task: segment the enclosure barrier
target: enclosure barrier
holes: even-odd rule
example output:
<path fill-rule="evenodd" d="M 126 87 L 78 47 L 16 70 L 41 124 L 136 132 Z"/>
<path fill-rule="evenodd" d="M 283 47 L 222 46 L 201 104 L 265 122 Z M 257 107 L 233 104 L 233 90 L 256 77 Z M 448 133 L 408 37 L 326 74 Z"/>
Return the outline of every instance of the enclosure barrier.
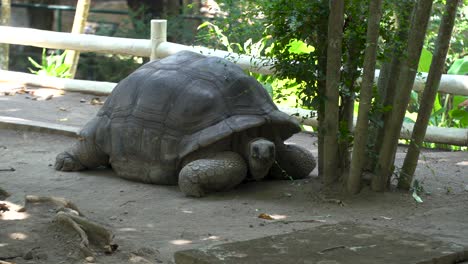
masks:
<path fill-rule="evenodd" d="M 166 57 L 183 50 L 188 50 L 207 55 L 225 58 L 239 65 L 242 69 L 257 73 L 270 75 L 274 73 L 272 60 L 218 50 L 209 49 L 204 47 L 189 46 L 168 42 L 166 36 L 167 24 L 166 20 L 151 20 L 151 40 L 108 37 L 82 34 L 73 34 L 25 28 L 0 26 L 0 33 L 2 37 L 0 42 L 10 44 L 24 45 L 55 49 L 70 49 L 85 52 L 94 52 L 110 54 L 121 54 L 146 57 L 150 57 L 152 60 Z M 0 70 L 0 81 L 10 81 L 29 85 L 54 88 L 69 91 L 90 93 L 104 95 L 109 94 L 115 86 L 115 83 L 66 79 Z M 468 146 L 468 129 L 428 127 L 426 134 L 425 141 L 447 144 Z M 439 87 L 439 92 L 468 96 L 468 76 L 454 75 L 443 75 Z M 286 113 L 296 115 L 301 122 L 306 125 L 316 125 L 316 119 L 310 117 L 310 111 L 292 108 L 282 108 Z M 413 89 L 420 91 L 424 89 L 425 76 L 417 76 Z M 399 137 L 409 139 L 413 127 L 405 123 Z M 377 77 L 380 72 L 376 71 Z"/>

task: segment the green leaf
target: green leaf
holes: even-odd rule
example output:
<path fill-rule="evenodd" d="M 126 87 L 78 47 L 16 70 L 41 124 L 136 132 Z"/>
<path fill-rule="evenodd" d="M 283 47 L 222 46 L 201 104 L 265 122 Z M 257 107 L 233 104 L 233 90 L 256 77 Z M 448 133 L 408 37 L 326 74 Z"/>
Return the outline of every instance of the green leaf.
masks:
<path fill-rule="evenodd" d="M 463 109 L 456 109 L 449 111 L 449 115 L 454 121 L 458 121 L 460 127 L 468 127 L 468 111 L 467 111 Z"/>
<path fill-rule="evenodd" d="M 412 194 L 412 196 L 416 201 L 417 202 L 419 203 L 423 203 L 423 201 L 419 195 L 418 195 L 416 190 L 414 190 Z"/>
<path fill-rule="evenodd" d="M 463 57 L 463 58 L 455 60 L 451 67 L 449 68 L 448 73 L 448 74 L 452 74 L 463 75 L 468 74 L 468 56 Z"/>
<path fill-rule="evenodd" d="M 315 49 L 315 48 L 309 45 L 308 45 L 302 41 L 295 39 L 293 40 L 291 40 L 289 44 L 289 52 L 295 54 L 308 54 L 314 51 Z"/>
<path fill-rule="evenodd" d="M 419 62 L 418 68 L 418 72 L 429 72 L 430 67 L 432 60 L 432 54 L 427 49 L 423 48 Z"/>
<path fill-rule="evenodd" d="M 34 67 L 39 68 L 37 69 L 41 69 L 43 67 L 33 59 L 30 57 L 28 57 L 28 59 Z"/>

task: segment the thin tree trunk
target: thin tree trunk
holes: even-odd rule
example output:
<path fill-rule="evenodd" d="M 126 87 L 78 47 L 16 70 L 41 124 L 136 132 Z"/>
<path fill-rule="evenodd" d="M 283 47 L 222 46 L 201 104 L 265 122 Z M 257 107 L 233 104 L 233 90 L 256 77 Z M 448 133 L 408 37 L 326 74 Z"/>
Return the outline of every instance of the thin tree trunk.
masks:
<path fill-rule="evenodd" d="M 355 129 L 354 146 L 349 177 L 347 181 L 347 191 L 354 194 L 359 192 L 360 188 L 362 169 L 366 156 L 367 137 L 368 127 L 369 111 L 371 106 L 373 82 L 374 78 L 377 52 L 377 43 L 379 35 L 379 26 L 381 15 L 382 0 L 371 0 L 369 4 L 369 15 L 367 31 L 367 43 L 364 60 L 364 70 L 360 94 L 359 109 L 356 127 Z"/>
<path fill-rule="evenodd" d="M 327 63 L 328 29 L 328 22 L 327 20 L 328 14 L 320 14 L 323 18 L 317 28 L 317 35 L 320 36 L 317 40 L 317 48 L 316 46 L 318 57 L 318 73 L 317 86 L 319 96 L 324 96 L 326 92 L 326 77 Z M 319 104 L 318 111 L 318 154 L 318 173 L 319 177 L 323 177 L 324 167 L 324 132 L 325 132 L 323 119 L 325 119 L 325 103 L 322 99 Z M 323 9 L 328 8 L 329 0 L 321 0 L 322 5 Z"/>
<path fill-rule="evenodd" d="M 11 12 L 11 0 L 2 0 L 1 3 L 2 4 L 1 9 L 1 18 L 0 25 L 7 26 L 9 26 L 10 22 Z M 8 70 L 9 62 L 9 44 L 0 43 L 0 68 L 4 70 Z"/>
<path fill-rule="evenodd" d="M 351 160 L 351 139 L 345 134 L 352 133 L 353 129 L 355 94 L 355 85 L 360 73 L 358 66 L 361 49 L 360 45 L 361 41 L 360 36 L 353 35 L 349 39 L 347 49 L 347 57 L 346 62 L 343 68 L 343 73 L 342 80 L 344 84 L 341 95 L 340 119 L 339 128 L 341 136 L 340 137 L 338 150 L 339 156 L 339 166 L 340 170 L 339 174 L 343 176 L 349 175 L 350 164 Z M 352 18 L 348 18 L 348 25 L 357 23 Z M 363 23 L 360 19 L 358 23 Z"/>
<path fill-rule="evenodd" d="M 393 103 L 397 87 L 398 78 L 394 77 L 399 75 L 402 61 L 404 56 L 404 51 L 407 45 L 409 27 L 410 27 L 412 11 L 414 8 L 414 0 L 405 0 L 400 2 L 396 2 L 394 8 L 396 22 L 398 29 L 395 35 L 395 41 L 390 44 L 389 53 L 390 61 L 382 73 L 387 74 L 378 80 L 378 90 L 380 98 L 380 102 L 382 106 L 391 106 Z M 366 167 L 371 171 L 375 170 L 378 158 L 378 154 L 381 149 L 381 143 L 388 128 L 390 112 L 385 112 L 383 113 L 377 113 L 378 116 L 374 119 L 383 121 L 381 125 L 376 127 L 373 131 L 374 134 L 371 143 L 373 146 L 373 154 L 370 158 Z"/>
<path fill-rule="evenodd" d="M 72 33 L 76 34 L 80 34 L 84 32 L 85 26 L 89 12 L 91 0 L 78 0 L 72 29 Z M 69 50 L 68 51 L 65 59 L 65 63 L 70 65 L 70 78 L 74 78 L 76 74 L 80 53 L 79 51 Z"/>
<path fill-rule="evenodd" d="M 430 16 L 433 0 L 419 0 L 416 6 L 416 9 L 414 13 L 408 38 L 408 45 L 405 58 L 404 57 L 400 73 L 398 76 L 398 91 L 396 94 L 392 110 L 389 117 L 388 129 L 385 133 L 382 143 L 382 147 L 379 156 L 376 169 L 376 174 L 372 181 L 372 189 L 376 191 L 384 191 L 388 185 L 388 181 L 393 171 L 393 165 L 400 132 L 414 82 L 416 76 L 418 64 L 424 42 L 427 26 Z"/>
<path fill-rule="evenodd" d="M 326 94 L 324 124 L 324 181 L 326 185 L 329 185 L 336 181 L 338 175 L 337 171 L 338 159 L 338 144 L 337 140 L 339 116 L 339 94 L 340 74 L 342 46 L 344 15 L 344 0 L 330 0 L 330 11 L 328 23 L 328 37 L 327 60 L 326 85 Z"/>
<path fill-rule="evenodd" d="M 431 112 L 433 107 L 439 84 L 442 75 L 447 54 L 453 29 L 457 10 L 460 0 L 447 0 L 445 14 L 443 15 L 438 34 L 435 51 L 432 61 L 424 91 L 422 97 L 417 119 L 413 130 L 411 142 L 403 164 L 402 171 L 398 183 L 398 187 L 402 189 L 409 189 L 411 185 L 418 160 L 420 151 L 420 147 L 423 142 Z"/>

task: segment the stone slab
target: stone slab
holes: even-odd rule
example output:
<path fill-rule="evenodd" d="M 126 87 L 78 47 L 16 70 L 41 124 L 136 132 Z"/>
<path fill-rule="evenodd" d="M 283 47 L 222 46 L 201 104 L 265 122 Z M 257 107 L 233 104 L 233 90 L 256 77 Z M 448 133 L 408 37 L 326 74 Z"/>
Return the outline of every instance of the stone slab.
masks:
<path fill-rule="evenodd" d="M 331 225 L 325 225 L 310 229 L 303 230 L 281 235 L 269 236 L 251 240 L 224 244 L 198 249 L 179 251 L 174 254 L 175 264 L 203 264 L 258 263 L 279 264 L 292 263 L 343 264 L 347 263 L 354 264 L 406 264 L 447 264 L 458 263 L 468 260 L 468 248 L 460 245 L 438 241 L 429 237 L 387 228 L 362 226 L 354 223 L 347 222 Z"/>
<path fill-rule="evenodd" d="M 0 129 L 11 129 L 24 131 L 45 133 L 56 134 L 73 137 L 77 137 L 80 130 L 80 128 L 69 126 L 31 120 L 20 118 L 4 116 L 0 116 Z"/>

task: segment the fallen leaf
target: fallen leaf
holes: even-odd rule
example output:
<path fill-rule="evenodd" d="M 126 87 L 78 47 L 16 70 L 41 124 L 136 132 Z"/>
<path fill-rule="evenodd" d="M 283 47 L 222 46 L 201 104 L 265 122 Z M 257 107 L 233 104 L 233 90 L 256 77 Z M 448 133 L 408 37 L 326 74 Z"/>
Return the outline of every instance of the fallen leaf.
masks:
<path fill-rule="evenodd" d="M 269 215 L 265 213 L 261 213 L 258 217 L 259 218 L 267 220 L 274 220 L 274 218 Z"/>
<path fill-rule="evenodd" d="M 413 191 L 412 197 L 419 203 L 423 203 L 423 201 L 417 193 L 416 191 Z"/>
<path fill-rule="evenodd" d="M 4 203 L 0 203 L 0 213 L 4 212 L 9 211 L 9 209 L 8 205 Z"/>
<path fill-rule="evenodd" d="M 46 96 L 44 100 L 49 100 L 53 98 L 53 94 L 48 95 L 47 98 Z"/>
<path fill-rule="evenodd" d="M 59 107 L 58 109 L 61 111 L 69 111 L 64 107 Z"/>
<path fill-rule="evenodd" d="M 80 103 L 86 103 L 86 99 L 82 98 L 81 100 L 80 98 Z"/>
<path fill-rule="evenodd" d="M 90 103 L 92 104 L 90 105 L 101 105 L 104 103 L 99 99 L 101 98 L 99 98 L 95 97 L 97 98 L 92 98 Z"/>
<path fill-rule="evenodd" d="M 68 121 L 68 118 L 60 118 L 62 119 L 58 119 L 58 121 L 63 122 Z"/>

